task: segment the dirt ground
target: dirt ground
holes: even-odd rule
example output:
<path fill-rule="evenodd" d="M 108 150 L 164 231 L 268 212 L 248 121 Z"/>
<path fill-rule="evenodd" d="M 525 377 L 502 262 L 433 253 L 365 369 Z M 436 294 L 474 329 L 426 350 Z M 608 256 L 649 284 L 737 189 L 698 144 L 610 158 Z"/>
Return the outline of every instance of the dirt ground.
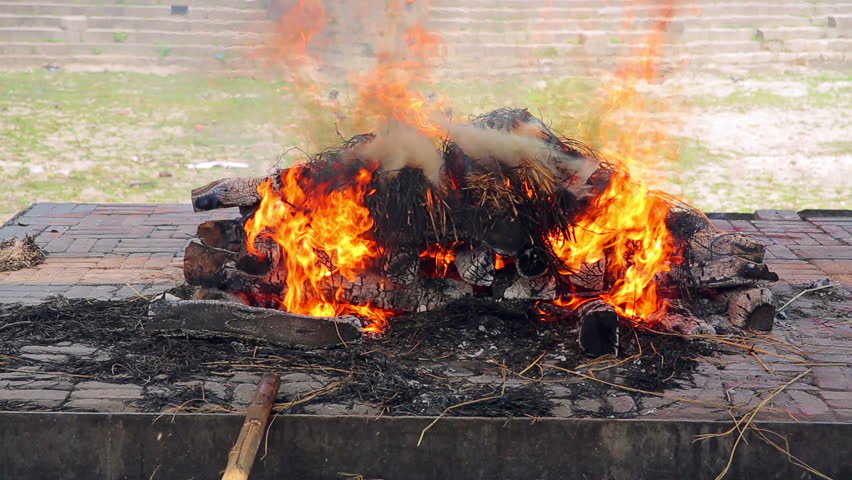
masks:
<path fill-rule="evenodd" d="M 300 150 L 314 152 L 338 142 L 337 129 L 346 137 L 360 130 L 349 109 L 355 97 L 347 88 L 325 87 L 308 95 L 284 82 L 265 79 L 178 75 L 164 76 L 124 73 L 59 72 L 0 72 L 0 221 L 34 202 L 187 202 L 189 189 L 225 176 L 262 174 L 278 162 L 289 163 L 305 157 Z M 852 128 L 848 114 L 852 101 L 852 75 L 847 71 L 793 68 L 775 75 L 679 74 L 646 88 L 648 97 L 667 106 L 651 113 L 670 129 L 677 152 L 657 160 L 659 174 L 648 179 L 657 186 L 682 196 L 706 211 L 750 211 L 756 209 L 852 208 Z M 576 126 L 587 120 L 600 81 L 566 77 L 562 79 L 443 82 L 434 88 L 451 100 L 457 119 L 503 106 L 524 106 L 546 119 L 565 134 L 595 144 Z"/>

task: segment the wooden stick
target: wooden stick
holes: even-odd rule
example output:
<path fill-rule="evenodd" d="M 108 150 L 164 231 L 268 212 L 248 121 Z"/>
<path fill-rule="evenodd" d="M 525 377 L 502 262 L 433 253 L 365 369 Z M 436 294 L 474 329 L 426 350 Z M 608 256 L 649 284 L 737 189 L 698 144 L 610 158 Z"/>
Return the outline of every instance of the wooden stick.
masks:
<path fill-rule="evenodd" d="M 260 380 L 252 402 L 248 408 L 245 420 L 236 443 L 229 453 L 227 466 L 221 480 L 248 480 L 258 449 L 262 441 L 265 428 L 270 415 L 272 406 L 280 386 L 280 378 L 277 374 L 267 373 Z"/>

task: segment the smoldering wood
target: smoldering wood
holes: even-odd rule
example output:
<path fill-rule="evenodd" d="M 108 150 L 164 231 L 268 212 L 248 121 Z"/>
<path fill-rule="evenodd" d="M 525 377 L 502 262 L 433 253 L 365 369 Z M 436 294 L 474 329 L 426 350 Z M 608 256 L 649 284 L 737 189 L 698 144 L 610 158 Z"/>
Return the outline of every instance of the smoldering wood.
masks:
<path fill-rule="evenodd" d="M 579 334 L 578 341 L 581 349 L 588 355 L 596 357 L 609 354 L 617 355 L 619 342 L 619 317 L 613 307 L 598 299 L 584 303 L 576 310 L 579 318 Z"/>
<path fill-rule="evenodd" d="M 731 292 L 725 296 L 728 302 L 728 318 L 731 324 L 740 328 L 764 331 L 771 331 L 774 325 L 776 309 L 772 302 L 772 292 L 767 288 L 753 288 Z"/>
<path fill-rule="evenodd" d="M 409 250 L 400 252 L 393 254 L 385 260 L 382 267 L 385 275 L 395 283 L 403 285 L 409 284 L 415 280 L 420 270 L 420 258 L 418 252 Z"/>
<path fill-rule="evenodd" d="M 271 178 L 275 179 L 278 176 L 266 177 L 234 177 L 216 180 L 202 187 L 192 190 L 191 198 L 194 211 L 203 211 L 221 208 L 254 206 L 259 203 L 261 198 L 257 190 L 260 185 Z"/>
<path fill-rule="evenodd" d="M 242 223 L 238 220 L 216 220 L 203 222 L 198 226 L 196 236 L 206 245 L 215 248 L 238 252 L 242 249 L 245 243 L 246 239 Z"/>
<path fill-rule="evenodd" d="M 273 241 L 265 239 L 259 240 L 255 245 L 263 255 L 262 259 L 247 252 L 244 245 L 239 253 L 207 246 L 196 239 L 191 241 L 186 248 L 184 258 L 184 277 L 189 285 L 226 291 L 268 295 L 281 293 L 286 285 L 287 272 L 280 246 Z"/>
<path fill-rule="evenodd" d="M 556 290 L 556 279 L 551 274 L 532 278 L 518 276 L 512 284 L 502 292 L 502 298 L 509 300 L 543 300 L 552 301 L 558 298 Z"/>
<path fill-rule="evenodd" d="M 151 303 L 149 309 L 149 317 L 145 323 L 145 330 L 152 333 L 177 332 L 204 337 L 235 338 L 264 341 L 280 345 L 315 347 L 323 347 L 358 341 L 362 335 L 361 323 L 357 318 L 350 316 L 323 318 L 294 314 L 277 310 L 247 306 L 229 302 L 210 300 L 183 300 L 173 301 L 162 299 Z"/>

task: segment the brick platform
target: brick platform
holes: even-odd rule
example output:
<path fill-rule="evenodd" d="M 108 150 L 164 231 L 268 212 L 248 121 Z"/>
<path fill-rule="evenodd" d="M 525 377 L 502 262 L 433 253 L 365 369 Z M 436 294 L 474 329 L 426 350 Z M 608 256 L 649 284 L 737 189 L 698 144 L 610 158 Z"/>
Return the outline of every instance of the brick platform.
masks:
<path fill-rule="evenodd" d="M 829 278 L 837 287 L 797 299 L 787 319 L 778 320 L 772 335 L 752 338 L 761 355 L 734 348 L 701 358 L 693 381 L 670 391 L 662 398 L 613 389 L 602 396 L 578 399 L 570 393 L 570 384 L 584 382 L 581 378 L 547 384 L 546 390 L 556 405 L 552 414 L 562 417 L 610 414 L 618 417 L 653 416 L 660 418 L 729 419 L 726 406 L 754 406 L 771 389 L 782 385 L 809 368 L 813 371 L 778 395 L 764 411 L 762 418 L 852 422 L 852 282 L 852 212 L 826 212 L 758 211 L 753 215 L 720 215 L 714 221 L 722 230 L 750 232 L 769 245 L 767 262 L 782 278 L 772 288 L 780 305 L 812 282 Z M 36 268 L 0 274 L 0 302 L 36 303 L 54 294 L 82 298 L 116 299 L 159 292 L 182 282 L 181 259 L 184 247 L 202 220 L 235 218 L 236 211 L 193 213 L 189 205 L 114 205 L 36 204 L 0 228 L 0 240 L 30 233 L 49 253 L 47 261 Z M 56 409 L 86 411 L 135 411 L 141 399 L 154 395 L 162 397 L 196 389 L 227 402 L 235 411 L 246 407 L 262 370 L 191 379 L 168 386 L 133 385 L 120 381 L 106 383 L 62 375 L 61 364 L 69 359 L 96 359 L 100 353 L 88 345 L 66 343 L 25 347 L 15 355 L 32 360 L 33 366 L 6 372 L 0 361 L 0 403 L 27 409 Z M 499 385 L 502 380 L 495 366 L 485 361 L 451 357 L 423 368 L 430 375 L 441 374 L 453 385 Z M 287 370 L 283 365 L 281 399 L 318 389 L 332 380 L 328 376 Z M 378 415 L 375 405 L 319 404 L 307 406 L 308 413 Z M 599 373 L 599 377 L 619 384 L 618 367 Z M 528 380 L 511 378 L 512 386 Z M 795 345 L 793 354 L 784 345 Z"/>
<path fill-rule="evenodd" d="M 47 261 L 33 269 L 0 273 L 0 303 L 37 303 L 47 297 L 61 295 L 71 298 L 115 299 L 162 291 L 183 281 L 182 256 L 187 240 L 194 236 L 199 223 L 212 219 L 236 218 L 236 210 L 225 210 L 208 213 L 194 213 L 190 205 L 99 205 L 42 203 L 34 205 L 11 220 L 0 229 L 0 240 L 27 234 L 36 236 L 38 242 L 48 253 Z"/>

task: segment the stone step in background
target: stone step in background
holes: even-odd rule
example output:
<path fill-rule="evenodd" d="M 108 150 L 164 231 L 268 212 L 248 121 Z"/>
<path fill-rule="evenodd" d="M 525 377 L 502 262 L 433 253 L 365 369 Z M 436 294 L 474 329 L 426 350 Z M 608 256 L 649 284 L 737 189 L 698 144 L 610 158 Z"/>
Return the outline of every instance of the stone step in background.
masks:
<path fill-rule="evenodd" d="M 104 69 L 162 68 L 167 71 L 202 69 L 243 71 L 275 29 L 275 21 L 287 4 L 271 0 L 81 0 L 77 2 L 0 0 L 0 62 L 8 68 L 37 68 L 48 64 L 62 66 L 92 66 Z M 445 55 L 434 62 L 444 76 L 462 74 L 594 74 L 620 62 L 662 21 L 660 6 L 621 1 L 555 0 L 431 0 L 425 26 L 443 36 Z M 799 0 L 778 1 L 692 0 L 679 5 L 662 41 L 664 63 L 679 68 L 712 69 L 730 66 L 757 68 L 772 64 L 837 64 L 847 61 L 852 33 L 852 1 L 834 0 L 807 2 Z M 325 2 L 330 17 L 347 21 L 328 21 L 317 47 L 327 72 L 334 74 L 366 69 L 376 62 L 377 47 L 363 40 L 388 28 L 381 15 L 352 0 Z M 425 6 L 421 1 L 404 4 L 413 16 Z"/>

